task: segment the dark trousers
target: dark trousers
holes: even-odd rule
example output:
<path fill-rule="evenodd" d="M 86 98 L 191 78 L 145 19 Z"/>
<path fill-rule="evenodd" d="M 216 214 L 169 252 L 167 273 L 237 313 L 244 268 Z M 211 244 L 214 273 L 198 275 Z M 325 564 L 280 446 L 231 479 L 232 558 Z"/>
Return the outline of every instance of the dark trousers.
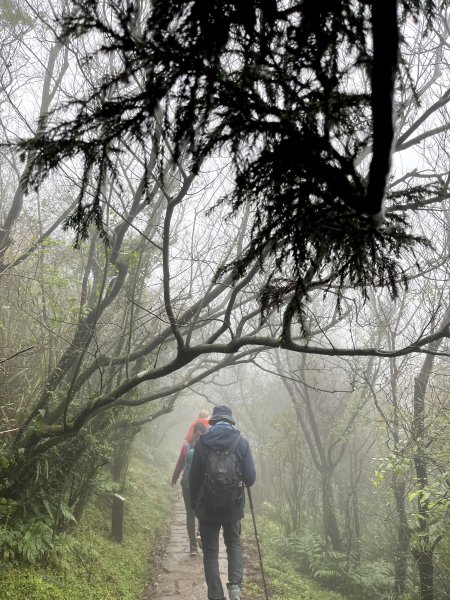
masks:
<path fill-rule="evenodd" d="M 190 543 L 190 549 L 197 548 L 197 544 L 195 534 L 195 511 L 191 508 L 190 499 L 189 486 L 182 483 L 182 491 L 186 512 L 186 525 Z"/>
<path fill-rule="evenodd" d="M 222 584 L 220 579 L 218 558 L 219 552 L 219 537 L 220 529 L 223 528 L 223 535 L 227 553 L 228 563 L 228 580 L 230 584 L 237 584 L 241 585 L 243 577 L 243 566 L 242 549 L 240 540 L 241 526 L 240 521 L 228 522 L 212 522 L 200 520 L 199 525 L 202 543 L 205 577 L 208 589 L 208 600 L 221 600 L 225 598 Z"/>

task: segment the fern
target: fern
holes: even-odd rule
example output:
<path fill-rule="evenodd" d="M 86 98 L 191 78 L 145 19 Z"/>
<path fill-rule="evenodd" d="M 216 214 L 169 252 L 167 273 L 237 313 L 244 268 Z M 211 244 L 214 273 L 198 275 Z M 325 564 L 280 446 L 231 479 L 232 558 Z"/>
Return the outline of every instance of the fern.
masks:
<path fill-rule="evenodd" d="M 389 592 L 392 575 L 387 564 L 380 562 L 363 563 L 357 567 L 353 565 L 346 554 L 326 549 L 319 537 L 310 532 L 299 533 L 284 537 L 280 536 L 272 538 L 272 545 L 279 554 L 294 562 L 298 570 L 312 577 L 324 586 L 353 596 L 357 598 L 386 599 Z"/>
<path fill-rule="evenodd" d="M 63 567 L 69 554 L 74 551 L 79 544 L 71 534 L 63 533 L 56 535 L 50 524 L 50 518 L 37 517 L 26 521 L 16 521 L 13 526 L 0 526 L 0 558 L 3 562 L 13 564 L 23 563 L 32 564 L 40 562 L 48 562 Z"/>

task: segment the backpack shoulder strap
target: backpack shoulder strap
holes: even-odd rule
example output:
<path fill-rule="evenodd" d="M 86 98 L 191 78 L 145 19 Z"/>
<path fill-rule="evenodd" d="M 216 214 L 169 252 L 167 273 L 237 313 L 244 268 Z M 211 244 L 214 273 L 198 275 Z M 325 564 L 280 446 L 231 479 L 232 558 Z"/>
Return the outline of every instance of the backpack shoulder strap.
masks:
<path fill-rule="evenodd" d="M 229 453 L 234 453 L 241 438 L 241 434 L 239 433 L 229 446 L 226 451 L 227 455 Z"/>

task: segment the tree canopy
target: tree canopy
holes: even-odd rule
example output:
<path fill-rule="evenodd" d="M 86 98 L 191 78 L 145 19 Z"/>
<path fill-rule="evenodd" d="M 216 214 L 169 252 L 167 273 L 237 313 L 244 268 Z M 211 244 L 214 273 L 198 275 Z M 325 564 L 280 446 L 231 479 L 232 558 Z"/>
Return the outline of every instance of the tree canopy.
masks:
<path fill-rule="evenodd" d="M 71 100 L 43 118 L 36 136 L 20 144 L 29 154 L 29 164 L 24 183 L 35 186 L 66 158 L 81 157 L 85 169 L 77 207 L 65 224 L 76 229 L 77 241 L 87 236 L 89 226 L 93 221 L 103 234 L 102 191 L 106 179 L 117 179 L 116 158 L 132 144 L 156 143 L 160 149 L 161 166 L 168 147 L 173 149 L 172 159 L 197 171 L 210 157 L 226 150 L 234 165 L 234 179 L 227 193 L 216 202 L 227 202 L 234 213 L 249 205 L 254 211 L 251 237 L 240 258 L 228 266 L 241 275 L 257 257 L 273 257 L 279 272 L 266 287 L 262 297 L 266 307 L 289 297 L 286 320 L 299 313 L 312 278 L 366 289 L 371 284 L 387 286 L 394 296 L 403 275 L 401 256 L 427 241 L 411 232 L 406 212 L 385 211 L 384 205 L 420 200 L 441 193 L 436 185 L 424 185 L 385 196 L 394 137 L 394 92 L 397 74 L 402 67 L 399 27 L 407 18 L 432 18 L 437 5 L 431 0 L 388 0 L 382 3 L 368 0 L 289 1 L 157 0 L 145 7 L 139 2 L 75 0 L 62 25 L 62 39 L 85 38 L 84 60 L 102 59 L 118 52 L 122 59 L 82 97 Z M 370 159 L 360 159 L 368 148 Z"/>

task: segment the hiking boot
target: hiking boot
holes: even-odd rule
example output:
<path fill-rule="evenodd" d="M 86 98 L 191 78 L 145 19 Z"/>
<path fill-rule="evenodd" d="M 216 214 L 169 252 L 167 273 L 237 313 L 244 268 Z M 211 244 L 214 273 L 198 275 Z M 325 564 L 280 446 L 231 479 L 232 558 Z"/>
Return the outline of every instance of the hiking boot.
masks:
<path fill-rule="evenodd" d="M 197 552 L 197 547 L 195 546 L 191 546 L 190 549 L 190 555 L 194 556 L 197 555 L 198 551 Z"/>
<path fill-rule="evenodd" d="M 227 586 L 228 590 L 229 600 L 241 600 L 241 590 L 239 585 L 237 584 L 228 584 Z"/>

